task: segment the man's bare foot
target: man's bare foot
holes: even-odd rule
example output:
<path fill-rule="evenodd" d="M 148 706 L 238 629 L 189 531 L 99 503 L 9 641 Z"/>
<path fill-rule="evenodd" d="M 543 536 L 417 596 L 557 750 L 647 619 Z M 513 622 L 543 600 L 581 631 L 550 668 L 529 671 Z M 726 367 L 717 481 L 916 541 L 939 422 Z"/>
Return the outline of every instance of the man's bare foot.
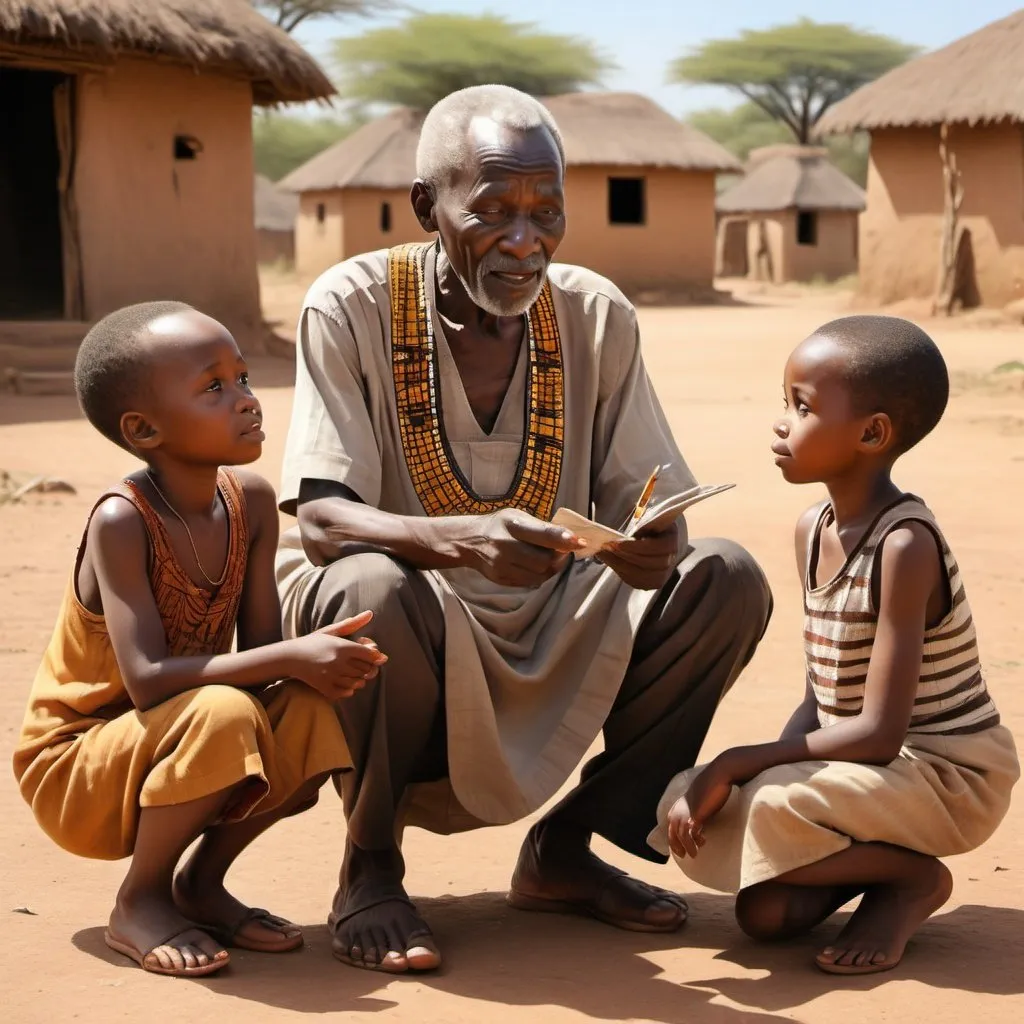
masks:
<path fill-rule="evenodd" d="M 818 954 L 815 962 L 823 971 L 836 974 L 868 974 L 892 969 L 898 965 L 909 940 L 919 927 L 949 899 L 952 891 L 952 876 L 944 864 L 933 858 L 921 858 L 922 868 L 914 878 L 903 883 L 879 885 L 869 888 L 856 912 L 833 943 Z"/>
<path fill-rule="evenodd" d="M 737 895 L 735 913 L 737 922 L 746 935 L 759 941 L 784 940 L 805 933 L 824 921 L 840 908 L 863 892 L 862 886 L 802 886 L 772 881 L 767 881 L 742 890 Z"/>
<path fill-rule="evenodd" d="M 589 848 L 589 835 L 549 822 L 542 822 L 532 828 L 522 847 L 507 899 L 510 906 L 524 910 L 583 914 L 622 929 L 645 932 L 672 932 L 681 927 L 687 919 L 687 904 L 679 895 L 633 878 L 600 860 Z"/>
<path fill-rule="evenodd" d="M 440 967 L 441 957 L 429 927 L 419 914 L 402 885 L 404 866 L 399 851 L 361 851 L 349 841 L 342 873 L 346 888 L 337 894 L 328 924 L 332 935 L 332 954 L 339 960 L 352 966 L 391 973 L 422 972 Z"/>
<path fill-rule="evenodd" d="M 146 970 L 156 973 L 198 976 L 211 973 L 227 965 L 230 956 L 221 945 L 182 916 L 170 898 L 148 893 L 121 893 L 111 914 L 105 940 L 110 947 L 134 959 Z"/>
<path fill-rule="evenodd" d="M 197 923 L 224 944 L 261 952 L 286 952 L 299 948 L 303 943 L 302 931 L 296 926 L 265 911 L 247 907 L 227 892 L 221 879 L 212 880 L 205 877 L 200 867 L 191 859 L 177 874 L 173 883 L 173 896 L 176 907 L 186 918 Z"/>

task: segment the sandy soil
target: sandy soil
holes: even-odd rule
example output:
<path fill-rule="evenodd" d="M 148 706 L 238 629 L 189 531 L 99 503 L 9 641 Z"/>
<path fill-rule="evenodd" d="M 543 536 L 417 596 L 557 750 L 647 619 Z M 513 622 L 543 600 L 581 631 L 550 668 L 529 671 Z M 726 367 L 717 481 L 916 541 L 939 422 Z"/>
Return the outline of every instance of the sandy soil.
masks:
<path fill-rule="evenodd" d="M 897 973 L 864 980 L 832 980 L 810 967 L 810 956 L 834 928 L 780 947 L 760 948 L 744 939 L 732 922 L 727 897 L 693 892 L 690 924 L 677 936 L 651 938 L 616 931 L 593 922 L 516 913 L 502 903 L 507 880 L 528 821 L 446 840 L 414 830 L 408 834 L 409 884 L 444 946 L 447 966 L 435 977 L 395 979 L 345 968 L 331 959 L 324 921 L 342 846 L 343 824 L 339 804 L 329 791 L 315 810 L 260 839 L 229 879 L 239 896 L 289 916 L 306 927 L 307 946 L 281 958 L 234 952 L 231 970 L 206 982 L 176 983 L 147 975 L 103 947 L 102 928 L 125 864 L 78 861 L 50 844 L 38 831 L 8 772 L 0 786 L 0 905 L 6 941 L 0 967 L 5 1019 L 13 1021 L 132 1021 L 154 1016 L 188 1022 L 298 1020 L 312 1014 L 361 1022 L 567 1022 L 625 1020 L 727 1024 L 781 1019 L 808 1022 L 1010 1020 L 1024 1020 L 1024 980 L 1016 954 L 1024 927 L 1024 825 L 1017 809 L 986 848 L 950 862 L 957 882 L 953 902 L 923 930 Z M 845 301 L 840 294 L 813 291 L 794 295 L 746 294 L 750 304 L 717 308 L 644 310 L 640 317 L 648 363 L 684 452 L 701 481 L 735 481 L 739 488 L 694 511 L 691 534 L 727 534 L 748 546 L 763 563 L 776 592 L 777 614 L 755 660 L 720 710 L 706 749 L 773 737 L 801 693 L 800 606 L 790 543 L 795 516 L 818 495 L 787 486 L 767 455 L 771 422 L 779 407 L 781 368 L 791 346 Z M 979 628 L 989 679 L 1009 726 L 1024 737 L 1024 550 L 1019 537 L 1024 494 L 1024 393 L 1018 385 L 986 383 L 993 366 L 1024 358 L 1024 332 L 966 324 L 940 325 L 935 333 L 958 377 L 958 392 L 938 433 L 905 460 L 898 479 L 932 503 L 962 563 Z M 0 507 L 0 671 L 0 762 L 8 764 L 33 672 L 49 635 L 76 544 L 92 498 L 133 464 L 81 421 L 71 398 L 11 398 L 0 399 L 0 466 L 19 477 L 53 473 L 73 483 L 77 496 L 46 496 Z M 276 482 L 291 399 L 289 366 L 264 362 L 253 368 L 270 435 L 261 468 Z M 668 887 L 683 882 L 674 868 L 641 863 L 598 844 L 611 860 Z M 267 303 L 287 324 L 300 292 L 287 280 L 268 290 Z"/>

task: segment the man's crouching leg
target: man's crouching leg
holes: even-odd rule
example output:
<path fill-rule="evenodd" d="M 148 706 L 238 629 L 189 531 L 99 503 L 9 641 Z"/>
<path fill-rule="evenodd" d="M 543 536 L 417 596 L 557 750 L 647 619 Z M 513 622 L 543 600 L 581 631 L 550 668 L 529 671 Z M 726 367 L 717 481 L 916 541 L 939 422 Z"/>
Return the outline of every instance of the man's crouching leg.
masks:
<path fill-rule="evenodd" d="M 695 762 L 718 704 L 752 656 L 767 627 L 772 607 L 771 593 L 763 573 L 748 552 L 728 540 L 698 540 L 654 600 L 636 634 L 631 662 L 603 730 L 605 750 L 583 767 L 580 784 L 531 830 L 523 846 L 508 901 L 523 909 L 577 911 L 629 930 L 667 932 L 679 928 L 686 919 L 686 904 L 678 895 L 633 879 L 601 861 L 589 850 L 590 835 L 597 833 L 629 853 L 661 864 L 666 860 L 647 845 L 646 838 L 656 823 L 657 803 L 671 778 Z"/>
<path fill-rule="evenodd" d="M 429 929 L 409 899 L 403 885 L 405 865 L 396 837 L 396 811 L 408 784 L 446 775 L 441 667 L 444 638 L 443 611 L 425 576 L 379 553 L 350 555 L 328 566 L 311 600 L 308 625 L 312 631 L 368 609 L 375 615 L 367 630 L 389 659 L 377 678 L 351 697 L 337 702 L 336 709 L 351 753 L 353 768 L 341 778 L 348 829 L 345 854 L 329 923 L 335 957 L 355 966 L 394 972 L 434 969 L 441 961 Z"/>

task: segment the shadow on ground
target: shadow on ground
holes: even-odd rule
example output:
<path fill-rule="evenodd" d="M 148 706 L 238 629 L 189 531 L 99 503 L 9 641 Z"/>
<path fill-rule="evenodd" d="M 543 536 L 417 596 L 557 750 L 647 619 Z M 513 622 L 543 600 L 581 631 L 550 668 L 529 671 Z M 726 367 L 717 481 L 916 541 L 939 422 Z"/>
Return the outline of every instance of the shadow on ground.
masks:
<path fill-rule="evenodd" d="M 826 941 L 843 916 L 801 940 L 771 946 L 757 945 L 744 938 L 733 924 L 729 897 L 701 894 L 691 897 L 691 923 L 678 935 L 647 935 L 618 931 L 585 919 L 520 913 L 506 907 L 503 894 L 486 892 L 460 898 L 425 899 L 418 901 L 446 954 L 446 966 L 436 975 L 419 975 L 413 983 L 455 996 L 509 1006 L 558 1005 L 597 1020 L 643 1019 L 670 1024 L 757 1024 L 804 1005 L 840 986 L 862 992 L 896 979 L 911 979 L 935 988 L 979 993 L 1014 994 L 1024 992 L 1024 974 L 1012 968 L 1013 937 L 1024 933 L 1024 911 L 967 905 L 926 924 L 897 971 L 868 978 L 836 979 L 816 971 L 810 963 L 814 951 Z M 303 951 L 275 957 L 234 950 L 228 972 L 196 983 L 233 997 L 303 1013 L 385 1011 L 398 1005 L 385 991 L 393 978 L 345 967 L 331 959 L 329 934 L 324 926 L 307 926 Z M 661 978 L 661 969 L 643 954 L 684 948 L 725 949 L 714 958 L 761 974 L 757 978 L 692 978 L 681 984 Z M 76 947 L 106 962 L 138 970 L 103 944 L 102 928 L 89 928 L 74 935 Z M 737 1009 L 710 1002 L 720 994 L 745 1008 Z"/>

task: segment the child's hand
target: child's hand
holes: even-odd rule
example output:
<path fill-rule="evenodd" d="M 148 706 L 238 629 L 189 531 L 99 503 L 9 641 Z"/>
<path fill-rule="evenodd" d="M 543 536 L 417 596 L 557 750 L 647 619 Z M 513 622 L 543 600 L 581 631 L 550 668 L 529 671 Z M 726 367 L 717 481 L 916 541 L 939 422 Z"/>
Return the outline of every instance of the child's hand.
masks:
<path fill-rule="evenodd" d="M 705 841 L 703 828 L 722 808 L 728 800 L 734 783 L 717 759 L 703 769 L 692 782 L 685 796 L 676 801 L 668 815 L 670 848 L 678 855 L 695 857 Z"/>
<path fill-rule="evenodd" d="M 681 797 L 673 805 L 668 814 L 668 837 L 671 850 L 678 857 L 690 856 L 695 857 L 705 842 L 702 827 L 697 825 L 690 812 L 686 797 Z"/>
<path fill-rule="evenodd" d="M 388 660 L 371 639 L 362 636 L 354 640 L 346 638 L 369 624 L 373 612 L 366 611 L 356 616 L 331 625 L 293 641 L 293 665 L 291 674 L 322 694 L 327 699 L 333 701 L 349 697 L 377 675 L 380 667 Z"/>

